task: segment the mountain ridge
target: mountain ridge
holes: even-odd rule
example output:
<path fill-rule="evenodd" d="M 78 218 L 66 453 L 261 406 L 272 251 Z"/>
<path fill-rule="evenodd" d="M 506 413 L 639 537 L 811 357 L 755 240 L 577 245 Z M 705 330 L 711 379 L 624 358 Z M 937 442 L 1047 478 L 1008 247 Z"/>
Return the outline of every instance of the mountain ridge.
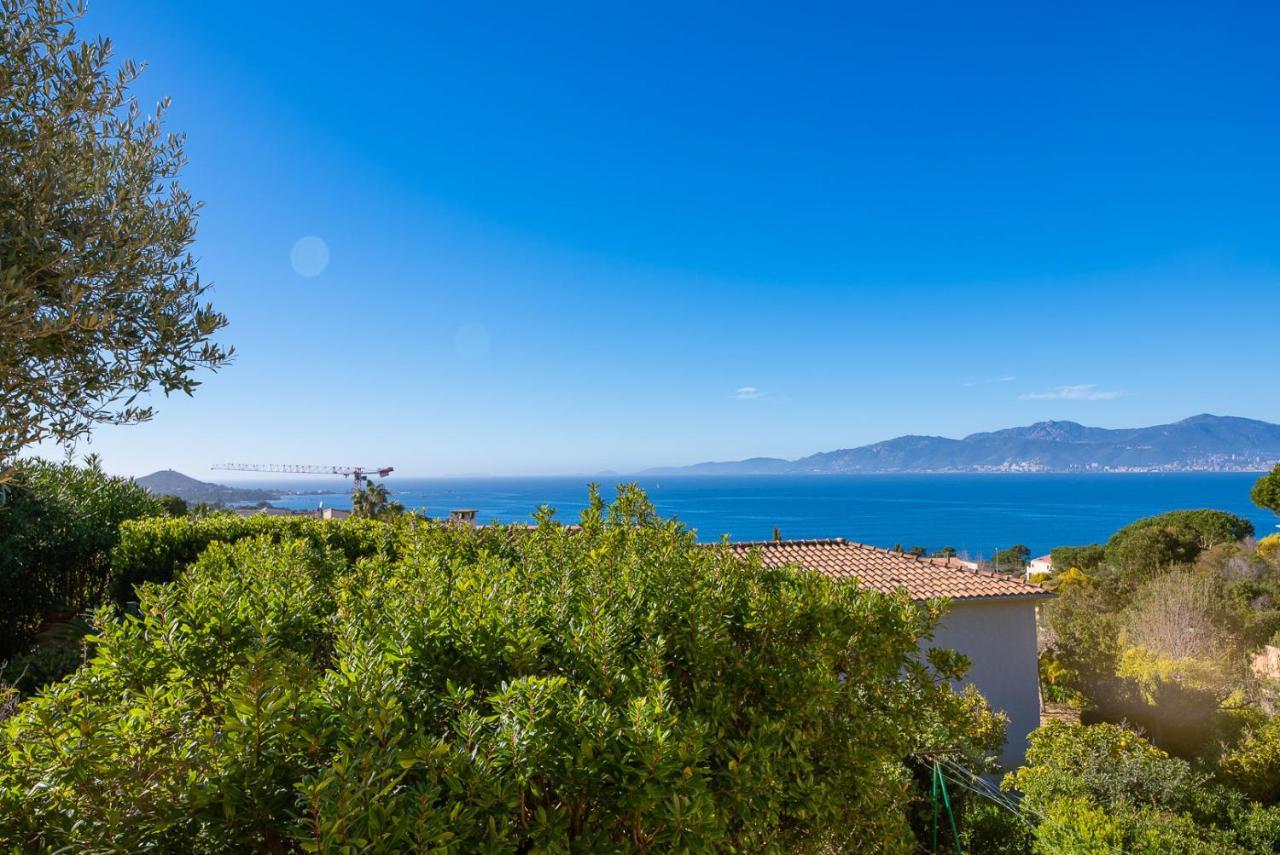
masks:
<path fill-rule="evenodd" d="M 135 482 L 155 495 L 174 495 L 188 502 L 203 502 L 209 504 L 219 504 L 233 502 L 267 501 L 279 497 L 278 492 L 250 488 L 241 488 L 201 481 L 171 469 L 157 471 L 145 476 L 134 478 Z"/>
<path fill-rule="evenodd" d="M 969 472 L 1142 472 L 1165 471 L 1262 471 L 1280 462 L 1280 426 L 1259 420 L 1205 413 L 1167 424 L 1130 428 L 1098 428 L 1071 421 L 1048 420 L 1022 426 L 971 434 L 960 439 L 938 436 L 906 435 L 868 445 L 815 453 L 795 460 L 765 457 L 649 469 L 647 475 L 718 474 L 863 474 Z"/>

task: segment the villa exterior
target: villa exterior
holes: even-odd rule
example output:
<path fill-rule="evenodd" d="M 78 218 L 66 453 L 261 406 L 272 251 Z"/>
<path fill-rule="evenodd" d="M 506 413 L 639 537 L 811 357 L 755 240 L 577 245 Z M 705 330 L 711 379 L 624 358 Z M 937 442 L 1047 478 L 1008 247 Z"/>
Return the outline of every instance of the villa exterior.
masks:
<path fill-rule="evenodd" d="M 1036 606 L 1052 594 L 1018 578 L 973 569 L 953 559 L 923 558 L 838 539 L 755 542 L 730 544 L 732 549 L 742 555 L 757 551 L 766 566 L 807 568 L 834 578 L 852 580 L 868 588 L 888 592 L 903 591 L 917 601 L 946 597 L 952 604 L 927 646 L 946 647 L 965 654 L 973 663 L 965 681 L 979 689 L 993 709 L 1004 711 L 1008 717 L 1007 740 L 1000 759 L 1005 768 L 1014 769 L 1024 761 L 1028 734 L 1040 724 L 1040 700 L 1037 659 Z"/>
<path fill-rule="evenodd" d="M 1033 575 L 1043 574 L 1048 574 L 1052 572 L 1052 558 L 1050 554 L 1046 554 L 1033 559 L 1028 564 L 1026 571 L 1026 575 L 1029 580 Z"/>

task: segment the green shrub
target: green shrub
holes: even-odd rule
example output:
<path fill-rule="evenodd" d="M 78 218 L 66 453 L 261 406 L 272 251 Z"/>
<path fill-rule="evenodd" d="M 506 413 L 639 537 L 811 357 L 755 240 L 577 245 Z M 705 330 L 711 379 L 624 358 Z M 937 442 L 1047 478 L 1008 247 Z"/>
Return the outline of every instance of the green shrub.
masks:
<path fill-rule="evenodd" d="M 144 582 L 169 582 L 179 570 L 189 565 L 213 542 L 232 543 L 245 538 L 265 537 L 274 542 L 297 539 L 336 550 L 350 562 L 362 557 L 371 556 L 395 544 L 395 528 L 389 524 L 367 519 L 337 520 L 319 520 L 308 517 L 270 517 L 262 515 L 243 517 L 230 513 L 218 513 L 201 516 L 157 517 L 130 521 L 121 526 L 119 542 L 111 553 L 110 591 L 113 599 L 122 604 L 133 599 L 135 586 Z"/>
<path fill-rule="evenodd" d="M 0 632 L 0 661 L 27 649 L 42 621 L 50 615 L 67 616 L 100 605 L 108 585 L 110 551 L 116 543 L 120 522 L 160 512 L 158 505 L 145 490 L 130 480 L 104 474 L 97 458 L 90 456 L 83 465 L 32 460 L 21 461 L 13 470 L 13 483 L 5 486 L 4 502 L 0 506 Z"/>
<path fill-rule="evenodd" d="M 1194 772 L 1186 761 L 1171 757 L 1132 731 L 1115 724 L 1075 725 L 1052 722 L 1032 733 L 1025 766 L 1006 777 L 1006 785 L 1022 792 L 1030 808 L 1043 811 L 1059 800 L 1085 797 L 1090 803 L 1109 809 L 1151 807 L 1163 810 L 1183 811 L 1191 807 L 1197 789 L 1207 778 Z"/>
<path fill-rule="evenodd" d="M 1220 767 L 1224 779 L 1252 799 L 1267 805 L 1280 802 L 1280 718 L 1270 718 L 1259 726 L 1246 732 L 1237 744 L 1225 752 L 1220 762 Z"/>
<path fill-rule="evenodd" d="M 1191 852 L 1198 853 L 1273 852 L 1280 841 L 1280 811 L 1246 803 L 1238 793 L 1214 784 L 1184 761 L 1170 756 L 1126 728 L 1109 724 L 1082 726 L 1053 722 L 1033 732 L 1025 766 L 1005 778 L 1005 788 L 1023 791 L 1025 813 L 1038 821 L 1036 852 L 1047 853 L 1114 851 L 1141 853 Z"/>
<path fill-rule="evenodd" d="M 0 837 L 19 849 L 228 851 L 235 850 L 527 852 L 913 850 L 905 816 L 909 796 L 903 758 L 926 744 L 980 748 L 999 728 L 988 712 L 950 690 L 951 669 L 939 674 L 921 662 L 917 640 L 937 618 L 936 610 L 806 573 L 763 568 L 720 549 L 699 547 L 677 524 L 655 522 L 640 497 L 626 492 L 607 515 L 594 500 L 578 533 L 543 520 L 535 530 L 477 529 L 413 521 L 397 531 L 397 550 L 353 563 L 330 543 L 284 538 L 277 529 L 231 544 L 215 543 L 169 585 L 141 584 L 137 617 L 99 613 L 93 660 L 75 674 L 22 705 L 0 734 Z"/>

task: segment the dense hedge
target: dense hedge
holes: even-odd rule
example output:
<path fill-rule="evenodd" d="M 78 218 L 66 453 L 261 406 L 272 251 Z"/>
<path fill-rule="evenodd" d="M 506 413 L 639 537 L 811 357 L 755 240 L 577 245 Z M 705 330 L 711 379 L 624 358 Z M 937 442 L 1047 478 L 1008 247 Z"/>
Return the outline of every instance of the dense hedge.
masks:
<path fill-rule="evenodd" d="M 111 554 L 110 594 L 119 604 L 133 599 L 135 586 L 144 582 L 169 582 L 179 570 L 189 565 L 213 542 L 232 543 L 245 538 L 265 537 L 274 542 L 301 539 L 318 546 L 334 549 L 350 562 L 394 546 L 395 528 L 373 520 L 354 518 L 347 520 L 319 520 L 308 517 L 271 517 L 263 515 L 242 517 L 227 512 L 208 515 L 131 520 L 121 525 L 119 540 Z"/>
<path fill-rule="evenodd" d="M 654 521 L 642 498 L 626 492 L 608 513 L 594 501 L 577 533 L 543 519 L 537 530 L 475 529 L 414 521 L 394 530 L 395 551 L 351 563 L 333 544 L 368 544 L 372 529 L 302 526 L 310 541 L 265 534 L 232 544 L 215 543 L 170 585 L 141 584 L 138 617 L 99 613 L 96 654 L 89 666 L 22 705 L 0 734 L 0 838 L 24 850 L 221 852 L 235 850 L 527 852 L 913 850 L 906 818 L 910 782 L 902 758 L 920 746 L 994 748 L 999 724 L 920 660 L 916 641 L 938 615 L 905 600 L 806 574 L 743 563 L 726 550 L 700 547 L 678 525 Z M 134 526 L 129 549 L 138 549 L 142 530 L 192 533 L 180 526 Z M 147 552 L 160 566 L 180 549 Z"/>
<path fill-rule="evenodd" d="M 83 465 L 27 459 L 10 471 L 11 482 L 3 486 L 0 496 L 0 662 L 29 648 L 42 621 L 51 616 L 63 617 L 98 607 L 108 587 L 109 553 L 117 541 L 119 524 L 124 520 L 162 512 L 159 505 L 140 487 L 130 480 L 104 474 L 96 457 L 89 457 Z"/>

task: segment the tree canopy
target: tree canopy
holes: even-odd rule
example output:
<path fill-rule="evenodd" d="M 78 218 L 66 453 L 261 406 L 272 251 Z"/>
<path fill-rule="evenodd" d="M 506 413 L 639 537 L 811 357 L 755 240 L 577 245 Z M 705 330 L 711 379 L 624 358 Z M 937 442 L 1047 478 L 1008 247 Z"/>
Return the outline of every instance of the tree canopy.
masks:
<path fill-rule="evenodd" d="M 129 91 L 140 70 L 129 60 L 114 64 L 109 40 L 81 41 L 74 26 L 84 7 L 55 0 L 6 0 L 0 4 L 0 464 L 10 461 L 23 449 L 46 439 L 71 444 L 101 423 L 132 423 L 150 419 L 153 409 L 137 400 L 149 391 L 191 393 L 198 383 L 195 372 L 225 365 L 233 353 L 212 340 L 227 320 L 201 299 L 207 290 L 190 253 L 199 205 L 177 180 L 184 161 L 182 137 L 162 131 L 166 102 L 145 113 Z"/>
<path fill-rule="evenodd" d="M 1106 545 L 1108 552 L 1120 545 L 1122 541 L 1147 528 L 1164 528 L 1193 537 L 1202 549 L 1218 544 L 1234 542 L 1254 534 L 1254 526 L 1250 521 L 1229 512 L 1210 509 L 1189 510 L 1178 510 L 1139 519 L 1116 532 L 1108 541 Z"/>
<path fill-rule="evenodd" d="M 1261 477 L 1255 484 L 1251 492 L 1251 499 L 1257 506 L 1271 510 L 1276 514 L 1280 514 L 1280 464 L 1277 464 L 1271 472 Z"/>

